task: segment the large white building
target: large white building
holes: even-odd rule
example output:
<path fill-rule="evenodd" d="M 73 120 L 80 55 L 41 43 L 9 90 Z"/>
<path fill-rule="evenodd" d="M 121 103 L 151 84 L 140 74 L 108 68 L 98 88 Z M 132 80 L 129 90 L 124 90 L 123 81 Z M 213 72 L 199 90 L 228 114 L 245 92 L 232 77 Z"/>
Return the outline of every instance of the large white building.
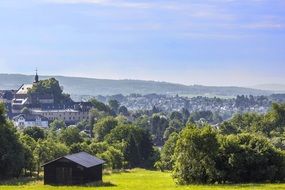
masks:
<path fill-rule="evenodd" d="M 26 114 L 21 114 L 19 115 L 18 115 L 13 118 L 13 122 L 16 127 L 23 128 L 36 126 L 39 127 L 47 128 L 49 123 L 47 118 L 40 115 Z"/>
<path fill-rule="evenodd" d="M 48 110 L 36 109 L 31 109 L 31 112 L 36 115 L 40 115 L 44 117 L 48 118 L 49 122 L 50 121 L 56 120 L 55 119 L 64 121 L 67 123 L 76 123 L 82 120 L 86 120 L 89 119 L 89 111 L 81 111 L 73 109 L 52 109 Z"/>

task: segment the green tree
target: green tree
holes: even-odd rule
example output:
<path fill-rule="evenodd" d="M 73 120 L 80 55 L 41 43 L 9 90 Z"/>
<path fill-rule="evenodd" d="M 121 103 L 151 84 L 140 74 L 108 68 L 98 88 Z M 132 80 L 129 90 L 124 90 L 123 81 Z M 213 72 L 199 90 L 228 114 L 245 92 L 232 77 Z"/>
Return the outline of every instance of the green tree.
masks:
<path fill-rule="evenodd" d="M 270 140 L 273 145 L 278 149 L 285 151 L 285 133 L 283 136 L 279 137 L 272 137 Z"/>
<path fill-rule="evenodd" d="M 110 133 L 110 131 L 116 127 L 118 123 L 118 121 L 114 118 L 112 116 L 108 116 L 106 117 L 101 119 L 96 123 L 94 128 L 93 130 L 95 139 L 98 141 L 103 141 L 105 136 Z"/>
<path fill-rule="evenodd" d="M 164 133 L 163 138 L 166 142 L 167 141 L 171 134 L 175 132 L 178 132 L 176 128 L 170 126 L 170 127 L 167 128 Z"/>
<path fill-rule="evenodd" d="M 119 111 L 118 109 L 118 113 L 125 116 L 129 116 L 129 112 L 127 108 L 124 106 L 120 106 Z"/>
<path fill-rule="evenodd" d="M 244 114 L 239 114 L 235 115 L 232 119 L 221 124 L 220 128 L 220 132 L 223 134 L 236 134 L 244 132 L 256 132 L 263 131 L 262 129 L 264 125 L 263 124 L 263 116 L 256 113 L 246 113 Z"/>
<path fill-rule="evenodd" d="M 91 153 L 91 151 L 88 144 L 85 142 L 81 143 L 73 143 L 70 147 L 70 153 L 73 154 L 73 153 L 86 152 Z"/>
<path fill-rule="evenodd" d="M 215 182 L 217 172 L 215 166 L 215 159 L 218 152 L 219 146 L 216 132 L 209 126 L 198 128 L 194 126 L 187 126 L 181 133 L 177 142 L 174 157 L 175 162 L 174 169 L 174 177 L 179 184 L 202 183 L 211 183 Z"/>
<path fill-rule="evenodd" d="M 80 130 L 75 126 L 70 126 L 68 127 L 60 132 L 59 137 L 60 141 L 68 146 L 70 146 L 75 143 L 79 143 L 83 142 L 83 139 L 80 134 Z"/>
<path fill-rule="evenodd" d="M 120 103 L 116 100 L 109 100 L 109 102 L 108 103 L 110 108 L 116 113 L 118 113 L 119 107 L 120 107 Z"/>
<path fill-rule="evenodd" d="M 89 115 L 88 126 L 86 127 L 90 132 L 90 133 L 92 136 L 93 138 L 93 129 L 95 125 L 96 122 L 104 117 L 108 116 L 109 114 L 103 111 L 100 111 L 96 108 L 94 108 L 89 111 Z"/>
<path fill-rule="evenodd" d="M 236 135 L 232 135 L 221 138 L 220 147 L 219 153 L 216 162 L 216 167 L 219 172 L 220 177 L 220 181 L 224 182 L 241 183 L 257 182 L 274 181 L 281 181 L 285 179 L 285 162 L 284 152 L 279 151 L 274 148 L 272 144 L 264 137 L 259 135 L 251 134 L 240 134 Z"/>
<path fill-rule="evenodd" d="M 80 121 L 76 124 L 76 126 L 77 128 L 81 130 L 81 131 L 90 129 L 89 123 L 88 120 L 82 120 Z"/>
<path fill-rule="evenodd" d="M 106 151 L 107 151 L 107 150 L 110 145 L 109 143 L 105 141 L 103 142 L 99 142 L 93 141 L 89 146 L 90 151 L 92 152 L 89 152 L 93 155 L 97 155 L 101 154 Z"/>
<path fill-rule="evenodd" d="M 30 176 L 32 176 L 32 174 L 36 169 L 36 161 L 33 152 L 35 149 L 37 145 L 37 142 L 31 137 L 27 135 L 21 134 L 20 139 L 24 147 L 25 166 L 24 167 L 24 175 L 27 175 L 27 171 L 29 171 Z"/>
<path fill-rule="evenodd" d="M 34 126 L 32 127 L 28 127 L 23 130 L 23 132 L 24 134 L 29 136 L 35 140 L 44 139 L 45 137 L 45 132 L 42 128 Z"/>
<path fill-rule="evenodd" d="M 169 125 L 167 118 L 165 116 L 157 115 L 159 114 L 154 114 L 151 119 L 150 124 L 151 128 L 150 131 L 153 136 L 154 134 L 154 143 L 157 145 L 162 145 L 164 141 L 163 138 L 164 133 L 166 129 Z"/>
<path fill-rule="evenodd" d="M 120 169 L 124 168 L 124 156 L 121 150 L 114 148 L 114 146 L 108 146 L 107 150 L 101 154 L 100 155 L 101 158 L 107 162 L 107 167 L 113 169 Z"/>
<path fill-rule="evenodd" d="M 0 105 L 0 146 L 0 179 L 20 176 L 21 172 L 25 165 L 25 150 L 18 138 L 19 138 L 16 132 L 16 130 L 12 125 L 11 123 L 7 121 L 5 113 L 4 105 L 1 102 Z"/>
<path fill-rule="evenodd" d="M 116 125 L 125 125 L 133 123 L 129 121 L 128 118 L 122 115 L 118 115 L 115 119 L 116 119 L 118 124 Z"/>
<path fill-rule="evenodd" d="M 128 163 L 128 167 L 130 168 L 137 167 L 143 167 L 148 168 L 153 167 L 156 160 L 154 160 L 154 156 L 155 152 L 154 153 L 153 144 L 150 135 L 146 130 L 130 125 L 120 125 L 111 130 L 111 132 L 106 136 L 106 140 L 109 144 L 114 145 L 120 143 L 125 143 L 124 150 L 123 149 L 124 157 L 125 161 Z"/>
<path fill-rule="evenodd" d="M 95 155 L 100 158 L 101 158 L 106 161 L 106 165 L 105 166 L 110 169 L 120 169 L 125 168 L 126 164 L 124 157 L 123 151 L 126 143 L 125 142 L 117 143 L 113 145 L 106 142 L 92 142 L 89 146 L 90 154 Z"/>
<path fill-rule="evenodd" d="M 49 124 L 51 125 L 49 125 L 52 130 L 54 130 L 65 129 L 66 127 L 66 125 L 64 121 L 62 120 L 55 119 L 54 121 Z"/>
<path fill-rule="evenodd" d="M 67 101 L 71 101 L 70 96 L 66 94 L 64 94 L 62 89 L 60 86 L 58 81 L 54 78 L 49 78 L 51 79 L 42 80 L 40 81 L 29 90 L 29 95 L 33 96 L 34 95 L 48 95 L 46 94 L 53 96 L 54 98 L 55 103 L 60 104 L 61 104 Z M 37 103 L 39 102 L 35 102 L 33 103 Z"/>
<path fill-rule="evenodd" d="M 6 118 L 4 104 L 0 103 L 0 157 L 0 179 L 20 176 L 21 172 L 21 171 L 25 164 L 25 150 L 18 138 L 19 138 L 16 132 L 16 130 L 12 125 Z"/>
<path fill-rule="evenodd" d="M 139 117 L 134 121 L 134 125 L 138 127 L 143 129 L 148 130 L 150 131 L 151 129 L 151 125 L 149 117 L 147 115 L 143 115 Z"/>
<path fill-rule="evenodd" d="M 65 155 L 69 153 L 69 150 L 66 145 L 63 144 L 58 142 L 53 139 L 48 139 L 44 140 L 39 140 L 36 147 L 33 152 L 35 159 L 37 171 L 38 177 L 41 170 L 41 165 L 52 160 L 60 157 Z"/>
<path fill-rule="evenodd" d="M 111 113 L 111 111 L 110 107 L 99 101 L 94 98 L 92 99 L 89 100 L 89 101 L 92 105 L 93 107 L 99 111 L 102 111 L 106 113 Z"/>
<path fill-rule="evenodd" d="M 188 109 L 184 108 L 183 108 L 181 112 L 183 117 L 183 123 L 186 124 L 190 116 L 190 113 Z"/>
<path fill-rule="evenodd" d="M 128 167 L 130 168 L 134 168 L 140 166 L 141 162 L 140 164 L 141 153 L 140 155 L 138 144 L 135 139 L 134 134 L 131 134 L 128 136 L 126 149 L 124 151 L 125 158 L 128 162 Z"/>
<path fill-rule="evenodd" d="M 172 133 L 164 145 L 161 151 L 161 156 L 160 160 L 161 164 L 160 169 L 165 170 L 172 170 L 173 168 L 174 162 L 174 158 L 173 158 L 176 145 L 176 143 L 178 139 L 179 136 L 176 132 Z"/>
<path fill-rule="evenodd" d="M 210 111 L 196 111 L 198 112 L 194 112 L 190 114 L 189 121 L 193 121 L 196 122 L 202 119 L 206 120 L 208 123 L 212 123 L 213 121 L 213 113 Z"/>
<path fill-rule="evenodd" d="M 181 122 L 183 122 L 184 118 L 182 114 L 183 113 L 177 112 L 179 111 L 176 111 L 172 112 L 170 116 L 170 120 L 177 120 Z"/>
<path fill-rule="evenodd" d="M 285 104 L 281 104 L 273 103 L 271 108 L 269 112 L 265 115 L 265 124 L 263 128 L 263 132 L 269 136 L 273 136 L 272 135 L 271 133 L 279 135 L 285 132 Z"/>
<path fill-rule="evenodd" d="M 182 130 L 184 126 L 184 124 L 180 121 L 176 119 L 172 120 L 170 120 L 169 125 L 169 126 L 165 131 L 163 136 L 164 140 L 166 140 L 169 138 L 169 134 L 170 135 L 174 132 L 178 132 Z"/>

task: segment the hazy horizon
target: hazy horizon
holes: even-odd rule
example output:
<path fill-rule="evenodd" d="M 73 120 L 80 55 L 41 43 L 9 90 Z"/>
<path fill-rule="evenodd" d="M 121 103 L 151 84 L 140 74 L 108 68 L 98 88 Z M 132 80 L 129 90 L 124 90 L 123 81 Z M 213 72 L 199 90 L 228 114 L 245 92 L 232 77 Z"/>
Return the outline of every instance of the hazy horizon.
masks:
<path fill-rule="evenodd" d="M 0 59 L 1 73 L 17 73 L 33 75 L 36 67 L 41 75 L 54 75 L 83 77 L 103 79 L 127 79 L 161 81 L 190 85 L 231 86 L 243 86 L 248 87 L 263 84 L 283 84 L 285 73 L 285 1 L 253 0 L 244 1 L 230 0 L 206 0 L 202 2 L 197 0 L 190 1 L 184 0 L 173 1 L 167 0 L 152 1 L 148 0 L 54 0 L 2 0 L 0 4 L 1 33 L 0 38 Z"/>
<path fill-rule="evenodd" d="M 82 78 L 87 79 L 106 80 L 119 80 L 117 81 L 124 80 L 142 81 L 153 82 L 158 82 L 174 84 L 180 85 L 191 86 L 195 85 L 200 86 L 219 87 L 240 87 L 256 89 L 265 90 L 270 90 L 283 92 L 285 89 L 285 83 L 271 83 L 257 84 L 249 86 L 228 85 L 213 85 L 193 84 L 186 84 L 175 82 L 158 80 L 136 79 L 130 79 L 126 78 L 118 79 L 100 78 L 83 76 L 77 76 L 59 75 L 39 75 L 39 77 L 63 77 Z M 2 74 L 15 75 L 19 75 L 30 76 L 31 78 L 31 83 L 34 79 L 34 74 L 14 73 L 0 73 L 0 75 Z"/>

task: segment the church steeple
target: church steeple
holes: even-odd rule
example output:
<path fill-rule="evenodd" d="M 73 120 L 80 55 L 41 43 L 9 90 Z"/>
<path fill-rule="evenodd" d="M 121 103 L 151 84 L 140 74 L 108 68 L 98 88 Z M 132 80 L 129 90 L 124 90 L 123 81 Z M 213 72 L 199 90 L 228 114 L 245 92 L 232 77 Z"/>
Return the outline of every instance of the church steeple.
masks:
<path fill-rule="evenodd" d="M 37 68 L 36 70 L 36 74 L 34 79 L 34 83 L 38 83 L 39 81 L 39 77 L 37 72 Z"/>

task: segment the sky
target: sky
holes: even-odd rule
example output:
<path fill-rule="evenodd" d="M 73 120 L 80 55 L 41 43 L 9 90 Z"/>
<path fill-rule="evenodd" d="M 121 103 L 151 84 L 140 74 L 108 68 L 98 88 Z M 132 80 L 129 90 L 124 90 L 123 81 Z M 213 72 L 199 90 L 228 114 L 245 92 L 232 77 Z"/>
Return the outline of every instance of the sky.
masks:
<path fill-rule="evenodd" d="M 279 0 L 0 0 L 0 73 L 10 73 L 33 74 L 37 67 L 40 75 L 57 75 L 112 79 L 133 79 L 165 81 L 190 85 L 196 84 L 222 86 L 250 86 L 260 84 L 285 83 L 285 0 Z"/>

